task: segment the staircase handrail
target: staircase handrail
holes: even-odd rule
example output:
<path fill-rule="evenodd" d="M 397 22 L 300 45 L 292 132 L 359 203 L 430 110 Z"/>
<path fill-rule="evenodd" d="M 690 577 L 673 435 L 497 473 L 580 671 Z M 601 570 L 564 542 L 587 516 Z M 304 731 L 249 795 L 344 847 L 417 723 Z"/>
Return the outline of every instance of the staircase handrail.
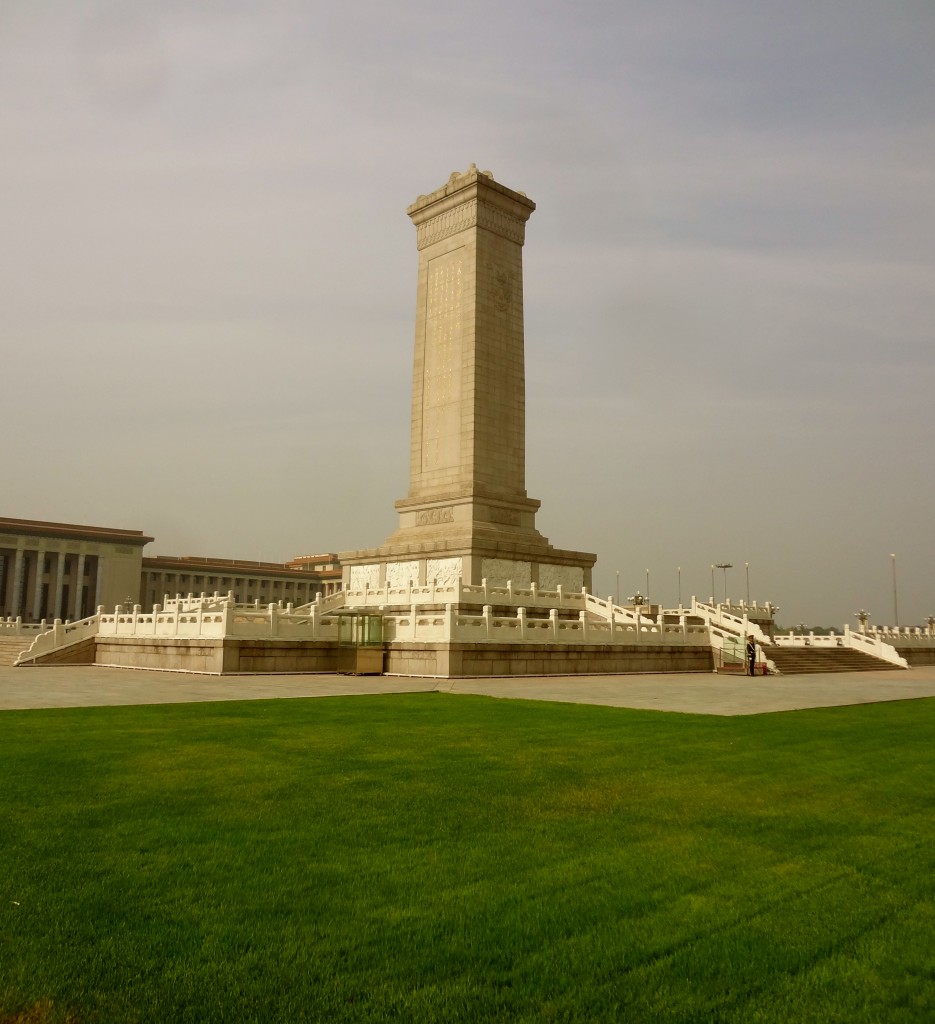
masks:
<path fill-rule="evenodd" d="M 845 625 L 843 634 L 788 633 L 775 636 L 774 641 L 778 647 L 801 648 L 811 647 L 825 649 L 831 647 L 841 647 L 859 651 L 900 668 L 908 668 L 909 664 L 892 645 L 887 643 L 878 636 L 868 635 L 851 629 L 849 625 Z"/>
<path fill-rule="evenodd" d="M 28 648 L 19 655 L 14 664 L 18 666 L 24 665 L 38 657 L 52 651 L 64 649 L 97 635 L 100 627 L 101 608 L 96 613 L 83 619 L 65 623 L 60 619 L 55 619 L 52 628 L 36 636 Z"/>
<path fill-rule="evenodd" d="M 715 626 L 731 634 L 744 637 L 751 636 L 761 645 L 768 646 L 772 643 L 772 638 L 760 627 L 754 622 L 745 617 L 741 618 L 724 611 L 721 607 L 698 601 L 693 595 L 691 606 L 691 614 L 704 619 L 710 627 Z"/>

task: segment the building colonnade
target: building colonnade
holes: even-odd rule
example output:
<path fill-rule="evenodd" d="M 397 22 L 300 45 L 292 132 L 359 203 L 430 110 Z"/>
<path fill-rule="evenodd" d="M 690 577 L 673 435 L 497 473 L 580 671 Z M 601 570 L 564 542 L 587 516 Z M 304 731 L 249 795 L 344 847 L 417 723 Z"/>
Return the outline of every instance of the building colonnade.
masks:
<path fill-rule="evenodd" d="M 20 618 L 24 621 L 38 622 L 44 619 L 79 619 L 91 614 L 100 601 L 102 580 L 99 555 L 83 552 L 65 551 L 46 547 L 40 540 L 29 544 L 29 538 L 19 539 L 15 548 L 0 548 L 0 618 Z"/>

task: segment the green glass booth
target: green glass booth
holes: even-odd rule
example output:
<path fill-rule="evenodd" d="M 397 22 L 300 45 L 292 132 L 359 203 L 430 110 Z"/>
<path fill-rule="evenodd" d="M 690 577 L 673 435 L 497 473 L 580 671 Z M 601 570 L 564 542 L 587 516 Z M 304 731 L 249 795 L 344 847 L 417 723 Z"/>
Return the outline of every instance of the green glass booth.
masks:
<path fill-rule="evenodd" d="M 382 674 L 384 669 L 383 617 L 381 613 L 349 611 L 338 612 L 339 622 L 338 672 L 358 675 L 369 674 Z"/>

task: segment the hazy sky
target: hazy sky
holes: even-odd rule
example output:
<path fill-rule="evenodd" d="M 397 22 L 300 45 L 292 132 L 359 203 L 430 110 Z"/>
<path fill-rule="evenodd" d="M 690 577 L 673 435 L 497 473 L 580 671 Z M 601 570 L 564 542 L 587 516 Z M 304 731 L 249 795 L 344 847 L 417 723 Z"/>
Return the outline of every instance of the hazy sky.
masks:
<path fill-rule="evenodd" d="M 537 524 L 555 545 L 598 552 L 594 590 L 628 597 L 650 577 L 650 597 L 674 603 L 680 565 L 683 598 L 711 593 L 710 563 L 730 560 L 729 593 L 743 598 L 748 561 L 752 597 L 780 604 L 780 622 L 843 623 L 862 605 L 881 623 L 894 619 L 890 552 L 897 553 L 900 621 L 917 623 L 935 611 L 935 4 L 930 0 L 625 0 L 577 2 L 366 3 L 4 0 L 0 8 L 0 354 L 4 450 L 0 515 L 141 529 L 157 538 L 148 552 L 282 560 L 297 554 L 378 545 L 395 527 L 394 500 L 406 494 L 417 250 L 406 206 L 473 162 L 537 201 L 524 250 L 527 378 L 527 491 L 543 501 Z"/>

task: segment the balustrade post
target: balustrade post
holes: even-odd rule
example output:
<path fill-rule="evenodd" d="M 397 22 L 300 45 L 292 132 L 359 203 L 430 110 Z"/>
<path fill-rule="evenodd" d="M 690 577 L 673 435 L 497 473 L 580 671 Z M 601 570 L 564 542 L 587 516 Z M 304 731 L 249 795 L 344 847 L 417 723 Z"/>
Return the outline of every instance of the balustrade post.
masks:
<path fill-rule="evenodd" d="M 532 596 L 533 604 L 535 605 L 538 599 L 538 584 L 534 582 L 530 584 L 530 588 Z"/>
<path fill-rule="evenodd" d="M 456 620 L 456 613 L 454 603 L 448 603 L 445 609 L 445 637 L 446 641 L 451 642 L 455 640 Z"/>
<path fill-rule="evenodd" d="M 311 610 L 312 639 L 319 640 L 319 636 L 321 624 L 320 601 L 316 596 L 316 601 L 312 603 Z"/>
<path fill-rule="evenodd" d="M 551 634 L 554 641 L 557 641 L 559 637 L 559 625 L 558 610 L 552 607 L 549 611 L 549 618 Z"/>
<path fill-rule="evenodd" d="M 579 610 L 579 621 L 581 628 L 581 636 L 582 642 L 587 642 L 588 636 L 588 626 L 587 613 L 585 609 Z"/>
<path fill-rule="evenodd" d="M 517 610 L 517 617 L 519 626 L 520 640 L 527 640 L 527 632 L 526 607 L 519 607 Z"/>
<path fill-rule="evenodd" d="M 492 621 L 492 605 L 485 604 L 483 607 L 482 615 L 485 627 L 485 639 L 491 639 Z M 485 592 L 486 590 L 486 580 L 485 582 Z"/>

